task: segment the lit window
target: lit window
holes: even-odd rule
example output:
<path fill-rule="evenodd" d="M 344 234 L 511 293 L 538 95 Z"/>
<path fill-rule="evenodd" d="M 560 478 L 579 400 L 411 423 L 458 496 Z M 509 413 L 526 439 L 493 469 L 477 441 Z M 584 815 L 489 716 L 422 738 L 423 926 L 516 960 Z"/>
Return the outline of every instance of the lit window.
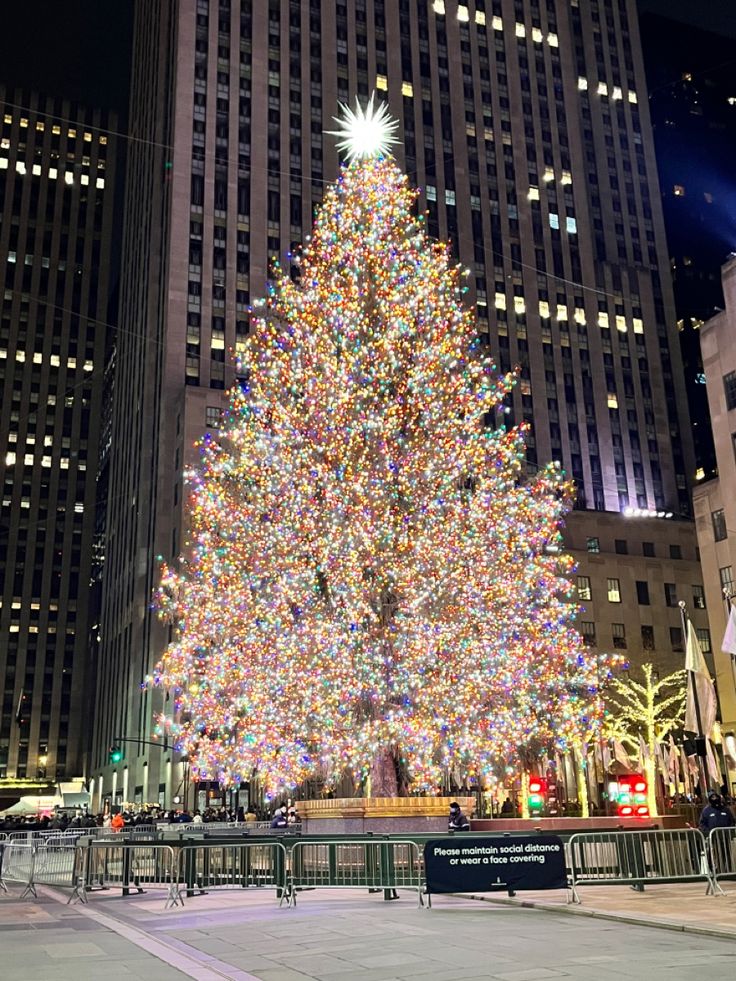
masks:
<path fill-rule="evenodd" d="M 579 308 L 575 307 L 574 318 L 575 322 L 579 325 L 585 325 L 586 321 L 585 312 L 583 308 Z"/>
<path fill-rule="evenodd" d="M 618 86 L 614 86 L 612 90 L 612 98 L 615 100 L 621 100 L 623 97 L 622 89 Z"/>
<path fill-rule="evenodd" d="M 592 601 L 591 579 L 587 576 L 577 576 L 577 586 L 578 598 L 582 601 Z"/>
<path fill-rule="evenodd" d="M 383 75 L 376 75 L 376 88 L 380 90 L 387 91 L 387 77 Z"/>
<path fill-rule="evenodd" d="M 105 182 L 104 178 L 97 177 L 96 182 L 96 188 L 99 189 L 103 189 L 105 186 Z"/>
<path fill-rule="evenodd" d="M 486 26 L 486 16 L 485 12 L 480 10 L 476 10 L 475 17 L 476 24 L 482 26 Z"/>
<path fill-rule="evenodd" d="M 549 224 L 551 228 L 559 230 L 560 226 L 559 221 L 559 214 L 549 212 Z"/>
<path fill-rule="evenodd" d="M 643 321 L 641 318 L 633 318 L 633 325 L 634 333 L 640 334 L 644 334 Z"/>
<path fill-rule="evenodd" d="M 434 0 L 433 4 L 433 8 L 436 14 L 445 15 L 445 5 L 444 0 Z"/>
<path fill-rule="evenodd" d="M 16 161 L 16 170 L 19 174 L 24 175 L 26 174 L 26 165 L 24 161 Z"/>
<path fill-rule="evenodd" d="M 628 94 L 628 101 L 633 104 L 636 104 L 638 101 L 637 95 L 635 91 L 629 91 Z"/>
<path fill-rule="evenodd" d="M 492 21 L 492 26 L 495 31 L 503 31 L 503 24 L 501 16 L 493 16 Z"/>
<path fill-rule="evenodd" d="M 72 172 L 66 171 L 64 174 L 64 180 L 66 185 L 72 185 L 74 182 L 74 177 Z"/>
<path fill-rule="evenodd" d="M 108 139 L 107 141 L 107 136 L 102 135 L 99 137 L 99 141 L 100 145 L 107 145 Z"/>
<path fill-rule="evenodd" d="M 595 645 L 596 641 L 596 636 L 595 623 L 590 621 L 580 621 L 580 630 L 584 643 L 591 645 Z"/>
<path fill-rule="evenodd" d="M 7 124 L 12 124 L 12 115 L 6 114 L 4 116 L 4 122 Z"/>
<path fill-rule="evenodd" d="M 705 609 L 706 604 L 704 590 L 703 586 L 698 584 L 693 584 L 692 588 L 693 594 L 693 606 L 697 609 Z"/>
<path fill-rule="evenodd" d="M 0 170 L 4 170 L 8 169 L 8 159 L 4 157 L 0 157 Z"/>
<path fill-rule="evenodd" d="M 34 352 L 33 357 L 33 363 L 38 364 L 42 363 L 43 361 L 43 354 L 40 352 Z"/>
<path fill-rule="evenodd" d="M 550 318 L 550 307 L 548 301 L 539 300 L 539 313 L 540 317 L 545 318 Z"/>
<path fill-rule="evenodd" d="M 685 188 L 683 185 L 675 184 L 673 188 L 673 192 L 675 196 L 685 196 Z"/>
<path fill-rule="evenodd" d="M 45 128 L 45 126 L 44 122 L 40 120 L 36 122 L 35 126 L 37 131 L 43 132 Z"/>
<path fill-rule="evenodd" d="M 75 128 L 70 128 L 68 131 L 68 137 L 74 139 L 72 138 L 76 138 L 77 133 Z"/>
<path fill-rule="evenodd" d="M 551 166 L 547 166 L 544 173 L 543 178 L 544 182 L 549 182 L 554 180 L 554 170 Z"/>
<path fill-rule="evenodd" d="M 507 310 L 507 302 L 505 293 L 499 293 L 495 293 L 494 303 L 495 309 L 500 310 Z"/>
<path fill-rule="evenodd" d="M 48 172 L 48 177 L 51 179 L 56 179 L 57 177 L 57 169 L 55 168 L 50 168 Z"/>
<path fill-rule="evenodd" d="M 517 22 L 515 26 L 515 35 L 520 38 L 526 37 L 526 33 L 525 24 Z"/>
<path fill-rule="evenodd" d="M 52 134 L 57 136 L 61 134 L 61 129 L 59 125 L 55 124 L 56 125 L 52 125 Z"/>
<path fill-rule="evenodd" d="M 607 578 L 607 597 L 609 602 L 614 603 L 621 603 L 620 582 L 619 578 Z"/>
<path fill-rule="evenodd" d="M 624 316 L 620 315 L 616 315 L 615 322 L 616 320 L 616 328 L 621 332 L 627 332 L 627 326 L 626 321 Z"/>
<path fill-rule="evenodd" d="M 437 194 L 436 187 L 427 184 L 426 189 L 426 195 L 428 201 L 437 201 Z"/>
<path fill-rule="evenodd" d="M 23 128 L 27 128 L 29 124 L 29 122 L 27 118 L 21 117 L 20 122 L 20 126 Z"/>
<path fill-rule="evenodd" d="M 597 90 L 598 95 L 608 95 L 608 90 L 607 83 L 601 81 L 598 83 Z"/>
<path fill-rule="evenodd" d="M 570 234 L 576 234 L 577 232 L 576 219 L 573 217 L 566 217 L 566 231 Z"/>
<path fill-rule="evenodd" d="M 583 77 L 578 77 L 578 89 L 581 91 L 586 91 L 588 88 L 588 82 L 587 78 Z"/>
<path fill-rule="evenodd" d="M 552 47 L 559 47 L 559 42 L 557 34 L 553 33 L 548 33 L 547 38 L 548 44 Z"/>
<path fill-rule="evenodd" d="M 731 591 L 734 585 L 733 568 L 730 566 L 721 567 L 719 571 L 721 587 L 726 588 Z"/>
<path fill-rule="evenodd" d="M 458 5 L 458 20 L 462 22 L 469 22 L 469 11 L 467 7 L 468 6 Z"/>
<path fill-rule="evenodd" d="M 608 329 L 610 325 L 609 324 L 609 314 L 605 311 L 600 311 L 598 315 L 598 326 L 604 329 Z"/>
<path fill-rule="evenodd" d="M 609 409 L 618 409 L 618 402 L 616 394 L 609 393 L 607 397 L 607 405 Z"/>
<path fill-rule="evenodd" d="M 558 303 L 556 311 L 556 319 L 559 321 L 568 321 L 568 311 L 567 307 L 563 304 Z"/>
<path fill-rule="evenodd" d="M 10 263 L 14 263 L 17 261 L 17 257 L 16 252 L 12 250 L 8 252 L 8 257 L 7 261 Z"/>
<path fill-rule="evenodd" d="M 92 140 L 92 133 L 87 131 L 86 130 L 83 134 L 83 140 L 87 142 L 91 142 Z"/>
<path fill-rule="evenodd" d="M 41 165 L 39 164 L 34 164 L 32 167 L 32 172 L 34 176 L 40 176 L 41 174 Z"/>
<path fill-rule="evenodd" d="M 521 296 L 514 296 L 514 309 L 517 314 L 522 314 L 526 312 L 525 299 Z"/>
<path fill-rule="evenodd" d="M 82 174 L 80 178 L 81 184 L 85 186 L 89 185 L 89 175 L 85 174 Z"/>
<path fill-rule="evenodd" d="M 34 458 L 33 454 L 24 454 L 24 465 L 32 467 L 34 463 Z"/>
<path fill-rule="evenodd" d="M 404 81 L 402 84 L 402 95 L 406 97 L 413 97 L 413 86 L 411 82 Z"/>
<path fill-rule="evenodd" d="M 696 635 L 703 653 L 710 653 L 712 649 L 711 646 L 710 630 L 706 628 L 696 628 Z"/>
<path fill-rule="evenodd" d="M 16 460 L 16 452 L 6 452 L 5 462 L 6 466 L 11 466 L 15 464 Z"/>
<path fill-rule="evenodd" d="M 529 200 L 538 201 L 540 200 L 539 189 L 540 188 L 532 186 L 529 190 L 528 195 Z"/>
<path fill-rule="evenodd" d="M 447 189 L 445 192 L 445 200 L 447 205 L 455 206 L 456 202 L 456 191 Z"/>
<path fill-rule="evenodd" d="M 543 39 L 543 34 L 540 28 L 534 27 L 532 29 L 532 38 L 534 42 L 538 43 L 542 43 Z"/>

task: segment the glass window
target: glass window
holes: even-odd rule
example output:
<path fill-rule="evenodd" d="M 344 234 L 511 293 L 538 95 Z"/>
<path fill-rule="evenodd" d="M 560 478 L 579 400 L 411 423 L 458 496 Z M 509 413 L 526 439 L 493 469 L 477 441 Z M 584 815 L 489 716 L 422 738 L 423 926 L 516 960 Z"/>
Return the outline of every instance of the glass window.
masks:
<path fill-rule="evenodd" d="M 736 371 L 733 371 L 723 376 L 723 380 L 727 409 L 731 410 L 736 408 Z"/>
<path fill-rule="evenodd" d="M 693 607 L 697 609 L 705 609 L 706 604 L 705 602 L 704 587 L 698 584 L 693 584 L 692 589 Z"/>
<path fill-rule="evenodd" d="M 719 569 L 721 588 L 725 587 L 731 590 L 734 584 L 733 577 L 733 570 L 731 565 Z"/>
<path fill-rule="evenodd" d="M 601 551 L 599 538 L 596 537 L 592 538 L 587 538 L 587 551 L 591 553 L 598 553 Z"/>
<path fill-rule="evenodd" d="M 628 546 L 626 541 L 617 539 L 615 541 L 615 550 L 617 554 L 628 554 Z"/>
<path fill-rule="evenodd" d="M 586 576 L 577 576 L 577 589 L 579 600 L 588 601 L 592 600 L 591 582 L 590 578 Z"/>
<path fill-rule="evenodd" d="M 655 550 L 654 543 L 644 541 L 646 542 L 642 542 L 642 554 L 647 557 L 655 557 Z"/>
<path fill-rule="evenodd" d="M 636 586 L 637 598 L 639 605 L 650 605 L 650 601 L 648 585 L 648 581 L 636 581 Z"/>
<path fill-rule="evenodd" d="M 647 651 L 651 651 L 655 650 L 654 632 L 653 626 L 649 625 L 641 625 L 641 637 L 643 650 Z"/>
<path fill-rule="evenodd" d="M 586 644 L 593 645 L 596 643 L 596 634 L 595 623 L 591 621 L 580 621 L 580 630 L 583 640 Z"/>
<path fill-rule="evenodd" d="M 607 591 L 608 601 L 614 603 L 621 603 L 620 582 L 618 578 L 608 578 L 607 583 Z"/>
<path fill-rule="evenodd" d="M 217 428 L 220 426 L 221 414 L 220 408 L 216 406 L 206 406 L 206 428 Z"/>
<path fill-rule="evenodd" d="M 696 633 L 701 649 L 705 653 L 710 653 L 712 649 L 711 644 L 710 631 L 706 628 L 696 628 Z"/>
<path fill-rule="evenodd" d="M 682 629 L 679 627 L 670 627 L 670 638 L 672 651 L 679 652 L 683 651 L 683 646 Z"/>
<path fill-rule="evenodd" d="M 664 583 L 665 602 L 668 607 L 676 607 L 678 604 L 676 584 L 672 583 Z"/>
<path fill-rule="evenodd" d="M 711 516 L 715 541 L 721 541 L 726 539 L 727 534 L 725 514 L 723 509 L 719 509 L 711 512 Z"/>
<path fill-rule="evenodd" d="M 612 639 L 614 648 L 621 649 L 626 649 L 627 645 L 626 639 L 625 626 L 623 623 L 612 623 Z"/>
<path fill-rule="evenodd" d="M 670 554 L 670 558 L 677 560 L 682 559 L 681 545 L 677 544 L 672 544 L 669 546 Z"/>

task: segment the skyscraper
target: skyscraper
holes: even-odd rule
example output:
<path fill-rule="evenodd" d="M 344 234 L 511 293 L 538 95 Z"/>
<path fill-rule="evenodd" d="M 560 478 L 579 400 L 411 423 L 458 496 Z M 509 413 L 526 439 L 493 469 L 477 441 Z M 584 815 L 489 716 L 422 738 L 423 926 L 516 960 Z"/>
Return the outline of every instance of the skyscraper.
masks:
<path fill-rule="evenodd" d="M 159 555 L 171 559 L 183 549 L 184 470 L 196 460 L 195 439 L 217 422 L 232 375 L 228 357 L 249 333 L 248 306 L 264 294 L 272 260 L 288 263 L 290 250 L 309 233 L 313 208 L 340 166 L 329 130 L 339 101 L 365 100 L 375 88 L 399 120 L 403 139 L 396 156 L 421 193 L 431 235 L 448 240 L 466 269 L 480 332 L 503 371 L 520 365 L 520 381 L 507 407 L 507 420 L 530 423 L 529 467 L 559 458 L 574 479 L 579 493 L 568 537 L 580 564 L 584 630 L 590 643 L 670 663 L 681 643 L 677 595 L 702 595 L 690 509 L 687 479 L 694 468 L 634 1 L 408 0 L 183 0 L 176 6 L 151 0 L 137 5 L 131 118 L 132 136 L 110 480 L 110 509 L 94 776 L 96 799 L 166 801 L 180 794 L 187 771 L 170 747 L 146 747 L 161 694 L 139 691 L 169 637 L 150 606 Z M 108 766 L 108 747 L 124 738 L 125 763 Z"/>
<path fill-rule="evenodd" d="M 0 329 L 0 449 L 4 480 L 0 531 L 0 671 L 4 697 L 0 717 L 0 795 L 40 789 L 49 782 L 82 775 L 84 764 L 84 722 L 88 715 L 88 633 L 91 627 L 88 589 L 94 529 L 99 418 L 108 314 L 115 166 L 114 117 L 104 111 L 26 91 L 0 89 L 1 134 L 0 139 L 0 260 L 4 281 Z"/>

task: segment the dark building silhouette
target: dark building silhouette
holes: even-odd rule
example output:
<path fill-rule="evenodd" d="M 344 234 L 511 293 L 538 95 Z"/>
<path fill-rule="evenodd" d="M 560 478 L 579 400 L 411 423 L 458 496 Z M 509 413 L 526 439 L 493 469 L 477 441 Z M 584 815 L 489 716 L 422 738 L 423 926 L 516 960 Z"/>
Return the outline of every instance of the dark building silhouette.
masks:
<path fill-rule="evenodd" d="M 694 437 L 697 480 L 713 475 L 716 465 L 698 332 L 700 325 L 724 306 L 720 268 L 731 252 L 736 250 L 736 177 L 733 170 L 736 157 L 736 61 L 733 54 L 734 41 L 653 14 L 641 17 L 642 46 L 650 94 L 650 107 L 686 385 Z"/>
<path fill-rule="evenodd" d="M 81 776 L 85 765 L 85 722 L 91 714 L 88 635 L 97 615 L 90 613 L 90 580 L 95 522 L 99 429 L 106 351 L 116 169 L 115 115 L 99 109 L 21 89 L 0 89 L 0 267 L 4 280 L 0 320 L 0 466 L 4 478 L 0 522 L 0 683 L 4 687 L 0 715 L 0 792 L 11 797 L 13 789 Z"/>

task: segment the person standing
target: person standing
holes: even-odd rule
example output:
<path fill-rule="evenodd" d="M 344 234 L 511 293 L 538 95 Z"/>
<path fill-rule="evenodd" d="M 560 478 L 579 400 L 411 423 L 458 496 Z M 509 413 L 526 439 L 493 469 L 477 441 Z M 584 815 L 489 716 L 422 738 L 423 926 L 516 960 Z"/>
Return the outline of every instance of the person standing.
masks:
<path fill-rule="evenodd" d="M 702 810 L 699 823 L 699 828 L 706 837 L 712 829 L 721 827 L 726 828 L 736 826 L 736 820 L 731 810 L 725 803 L 719 793 L 712 791 L 708 797 L 708 803 Z"/>
<path fill-rule="evenodd" d="M 450 808 L 448 827 L 448 831 L 470 831 L 470 825 L 468 820 L 461 810 L 460 805 L 456 802 L 452 802 Z"/>

